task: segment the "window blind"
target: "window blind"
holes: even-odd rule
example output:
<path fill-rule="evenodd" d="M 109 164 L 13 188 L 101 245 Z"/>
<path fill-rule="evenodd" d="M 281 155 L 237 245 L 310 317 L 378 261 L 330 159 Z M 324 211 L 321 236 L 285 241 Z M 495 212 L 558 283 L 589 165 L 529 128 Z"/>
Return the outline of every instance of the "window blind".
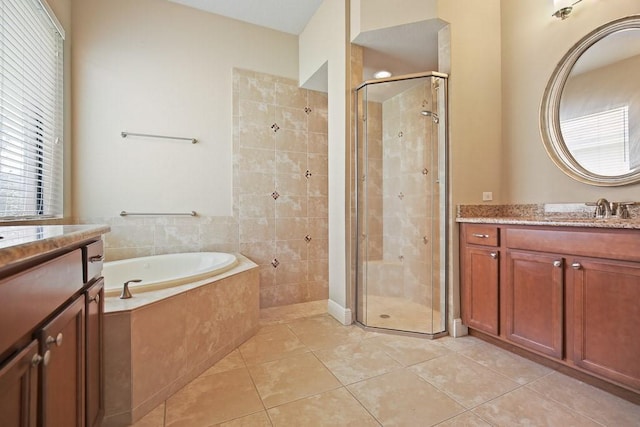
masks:
<path fill-rule="evenodd" d="M 600 175 L 618 175 L 630 172 L 629 155 L 629 139 L 628 106 L 616 108 L 563 121 L 561 124 L 563 136 L 566 144 L 576 161 L 589 170 Z"/>
<path fill-rule="evenodd" d="M 38 0 L 0 0 L 0 217 L 5 220 L 62 216 L 62 196 L 63 106 L 63 36 L 58 29 L 60 25 L 53 20 L 50 9 Z"/>

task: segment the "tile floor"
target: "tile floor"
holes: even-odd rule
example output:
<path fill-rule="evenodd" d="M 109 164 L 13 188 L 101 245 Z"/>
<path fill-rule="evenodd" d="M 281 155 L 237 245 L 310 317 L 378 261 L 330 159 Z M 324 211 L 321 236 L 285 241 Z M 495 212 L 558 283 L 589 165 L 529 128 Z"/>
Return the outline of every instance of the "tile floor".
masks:
<path fill-rule="evenodd" d="M 134 427 L 267 426 L 523 426 L 640 426 L 640 406 L 636 405 L 472 337 L 454 338 L 446 337 L 432 341 L 416 338 L 367 332 L 356 326 L 343 326 L 325 313 L 326 301 L 264 310 L 261 316 L 262 328 L 256 335 L 136 423 Z"/>

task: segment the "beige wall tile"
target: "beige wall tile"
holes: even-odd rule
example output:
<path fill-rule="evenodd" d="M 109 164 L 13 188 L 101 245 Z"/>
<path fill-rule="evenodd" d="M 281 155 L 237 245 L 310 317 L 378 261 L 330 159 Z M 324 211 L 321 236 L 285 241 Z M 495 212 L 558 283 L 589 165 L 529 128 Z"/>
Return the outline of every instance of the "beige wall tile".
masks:
<path fill-rule="evenodd" d="M 286 129 L 280 129 L 276 135 L 276 151 L 289 151 L 294 152 L 307 153 L 308 149 L 308 133 L 302 130 Z"/>

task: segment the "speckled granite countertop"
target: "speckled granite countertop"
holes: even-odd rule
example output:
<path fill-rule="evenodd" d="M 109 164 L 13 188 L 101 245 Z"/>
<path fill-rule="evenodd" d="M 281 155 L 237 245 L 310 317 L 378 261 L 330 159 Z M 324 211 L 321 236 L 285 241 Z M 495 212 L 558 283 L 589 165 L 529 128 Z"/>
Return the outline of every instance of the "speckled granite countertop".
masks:
<path fill-rule="evenodd" d="M 615 216 L 607 219 L 593 218 L 594 208 L 583 203 L 567 203 L 565 204 L 535 204 L 513 205 L 458 205 L 456 222 L 465 223 L 502 224 L 509 225 L 536 225 L 574 227 L 627 229 L 640 229 L 640 206 L 629 206 L 630 219 L 621 219 Z"/>
<path fill-rule="evenodd" d="M 49 254 L 66 247 L 71 246 L 86 240 L 98 238 L 110 230 L 109 226 L 103 225 L 30 225 L 26 226 L 0 226 L 0 271 L 26 261 Z"/>

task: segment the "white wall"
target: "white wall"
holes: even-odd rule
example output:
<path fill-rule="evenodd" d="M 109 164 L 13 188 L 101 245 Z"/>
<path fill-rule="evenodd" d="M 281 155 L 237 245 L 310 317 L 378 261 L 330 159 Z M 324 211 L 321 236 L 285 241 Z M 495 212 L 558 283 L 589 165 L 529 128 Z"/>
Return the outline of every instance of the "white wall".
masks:
<path fill-rule="evenodd" d="M 350 40 L 354 40 L 360 33 L 385 28 L 437 18 L 438 0 L 404 0 L 391 2 L 388 0 L 351 0 L 351 36 Z"/>
<path fill-rule="evenodd" d="M 610 200 L 640 200 L 640 184 L 602 188 L 580 183 L 563 174 L 553 163 L 544 149 L 539 129 L 539 109 L 543 91 L 552 72 L 564 54 L 586 34 L 609 21 L 629 15 L 640 13 L 640 2 L 633 0 L 602 1 L 586 0 L 576 5 L 571 16 L 563 21 L 552 17 L 552 1 L 526 0 L 513 1 L 502 1 L 502 67 L 503 118 L 502 123 L 504 154 L 505 202 L 524 203 L 557 202 L 575 202 L 594 201 L 600 197 L 606 197 Z"/>
<path fill-rule="evenodd" d="M 194 210 L 203 215 L 227 216 L 232 214 L 232 67 L 238 67 L 298 79 L 298 54 L 297 37 L 160 0 L 80 0 L 72 3 L 73 40 L 72 61 L 73 89 L 73 208 L 74 216 L 83 218 L 116 216 L 121 210 L 178 212 Z M 120 131 L 195 137 L 199 143 L 136 138 L 121 139 Z"/>
<path fill-rule="evenodd" d="M 348 130 L 347 126 L 349 86 L 347 76 L 347 44 L 348 3 L 341 0 L 324 0 L 302 33 L 299 38 L 300 66 L 300 76 L 299 81 L 303 84 L 314 75 L 317 70 L 327 63 L 328 85 L 328 156 L 329 190 L 329 312 L 343 323 L 351 323 L 351 314 L 347 307 L 347 291 L 346 278 L 347 274 L 346 221 L 346 195 L 347 177 L 345 168 L 346 162 L 346 151 L 348 144 Z"/>

